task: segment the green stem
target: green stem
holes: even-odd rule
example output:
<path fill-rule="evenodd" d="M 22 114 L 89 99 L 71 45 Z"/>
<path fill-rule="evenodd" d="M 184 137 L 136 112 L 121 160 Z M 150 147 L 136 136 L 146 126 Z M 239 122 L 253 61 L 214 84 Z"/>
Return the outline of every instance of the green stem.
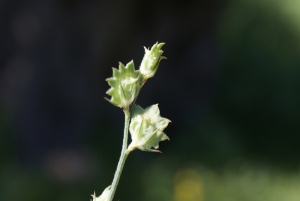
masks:
<path fill-rule="evenodd" d="M 108 195 L 107 201 L 112 201 L 118 184 L 123 168 L 125 163 L 126 159 L 130 152 L 127 152 L 128 140 L 128 130 L 130 119 L 130 112 L 128 111 L 124 111 L 125 115 L 125 119 L 124 132 L 122 149 L 118 164 L 114 177 L 110 190 L 109 197 Z"/>

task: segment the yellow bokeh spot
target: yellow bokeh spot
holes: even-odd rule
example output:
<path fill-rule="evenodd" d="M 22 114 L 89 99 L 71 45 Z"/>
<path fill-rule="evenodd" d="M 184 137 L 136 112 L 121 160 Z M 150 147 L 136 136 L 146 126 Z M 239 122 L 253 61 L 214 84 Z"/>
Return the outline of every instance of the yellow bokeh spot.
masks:
<path fill-rule="evenodd" d="M 175 177 L 174 185 L 174 201 L 202 201 L 204 200 L 203 187 L 201 176 L 198 172 L 192 169 L 185 169 L 178 172 Z"/>

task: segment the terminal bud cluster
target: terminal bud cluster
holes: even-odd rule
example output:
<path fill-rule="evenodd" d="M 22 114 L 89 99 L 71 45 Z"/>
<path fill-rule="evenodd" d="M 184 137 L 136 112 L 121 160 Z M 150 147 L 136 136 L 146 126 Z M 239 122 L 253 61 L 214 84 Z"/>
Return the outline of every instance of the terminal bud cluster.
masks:
<path fill-rule="evenodd" d="M 170 120 L 161 117 L 159 109 L 157 104 L 144 109 L 138 106 L 132 105 L 136 99 L 142 87 L 147 80 L 155 75 L 160 61 L 165 58 L 162 54 L 163 52 L 161 49 L 164 43 L 155 43 L 150 50 L 145 47 L 145 53 L 139 70 L 135 70 L 133 61 L 130 61 L 125 67 L 120 61 L 119 65 L 119 69 L 113 68 L 113 77 L 106 79 L 106 80 L 111 87 L 106 93 L 111 96 L 111 99 L 105 98 L 107 101 L 129 113 L 131 112 L 131 121 L 129 130 L 132 138 L 132 141 L 127 150 L 130 152 L 135 149 L 139 149 L 143 151 L 156 152 L 160 152 L 157 150 L 159 141 L 169 140 L 168 136 L 163 131 L 167 126 Z"/>
<path fill-rule="evenodd" d="M 112 104 L 123 109 L 125 116 L 125 124 L 123 144 L 122 152 L 116 173 L 112 185 L 106 188 L 98 198 L 95 194 L 92 195 L 93 199 L 92 201 L 111 201 L 113 197 L 118 181 L 121 171 L 127 156 L 130 152 L 136 149 L 151 152 L 160 152 L 158 149 L 160 141 L 169 140 L 169 138 L 163 131 L 171 121 L 160 116 L 160 111 L 157 104 L 149 106 L 145 109 L 134 104 L 141 89 L 148 79 L 154 76 L 158 68 L 160 61 L 165 58 L 161 49 L 164 43 L 155 43 L 151 49 L 144 48 L 145 52 L 143 59 L 140 66 L 139 70 L 135 70 L 133 61 L 131 61 L 124 66 L 120 61 L 119 65 L 119 69 L 113 68 L 113 76 L 107 79 L 106 80 L 110 87 L 106 93 L 110 96 L 110 99 L 106 98 L 105 99 Z M 132 141 L 128 147 L 127 143 L 128 127 L 131 135 Z"/>

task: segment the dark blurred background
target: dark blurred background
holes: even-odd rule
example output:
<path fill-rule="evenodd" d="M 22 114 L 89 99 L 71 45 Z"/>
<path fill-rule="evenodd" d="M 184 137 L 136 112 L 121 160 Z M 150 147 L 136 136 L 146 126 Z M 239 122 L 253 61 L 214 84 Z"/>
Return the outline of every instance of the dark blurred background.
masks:
<path fill-rule="evenodd" d="M 172 141 L 159 143 L 162 154 L 134 151 L 128 159 L 114 200 L 147 201 L 261 201 L 298 201 L 300 197 L 299 135 L 300 103 L 300 0 L 257 0 L 163 1 L 47 0 L 37 1 L 1 0 L 0 5 L 0 201 L 7 201 L 68 201 L 88 200 L 95 189 L 98 196 L 111 183 L 121 149 L 124 116 L 121 110 L 111 105 L 103 99 L 109 86 L 104 80 L 112 75 L 111 66 L 117 67 L 119 61 L 126 63 L 133 59 L 137 69 L 144 54 L 143 46 L 150 47 L 157 41 L 166 43 L 163 49 L 168 60 L 163 60 L 155 77 L 149 80 L 140 94 L 137 103 L 143 107 L 159 103 L 162 116 L 173 120 L 166 131 Z"/>

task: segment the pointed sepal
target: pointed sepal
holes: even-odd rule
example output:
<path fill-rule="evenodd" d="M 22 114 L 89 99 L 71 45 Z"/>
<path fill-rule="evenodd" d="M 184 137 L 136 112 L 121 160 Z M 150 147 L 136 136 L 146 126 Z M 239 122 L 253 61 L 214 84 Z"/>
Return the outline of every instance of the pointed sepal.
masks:
<path fill-rule="evenodd" d="M 130 152 L 135 149 L 139 149 L 143 151 L 154 152 L 161 152 L 158 150 L 160 141 L 169 140 L 169 137 L 162 131 L 167 127 L 170 122 L 170 120 L 160 116 L 160 112 L 157 104 L 144 109 L 139 106 L 133 106 L 132 117 L 129 130 L 132 138 L 132 141 L 127 150 Z"/>
<path fill-rule="evenodd" d="M 135 70 L 133 61 L 130 61 L 125 67 L 120 61 L 119 65 L 119 69 L 113 68 L 113 77 L 105 79 L 111 87 L 106 93 L 107 94 L 111 96 L 111 99 L 105 98 L 106 100 L 112 104 L 125 110 L 128 110 L 130 105 L 134 100 L 138 94 L 139 91 L 141 87 L 141 78 L 140 80 L 141 75 L 139 71 Z"/>

